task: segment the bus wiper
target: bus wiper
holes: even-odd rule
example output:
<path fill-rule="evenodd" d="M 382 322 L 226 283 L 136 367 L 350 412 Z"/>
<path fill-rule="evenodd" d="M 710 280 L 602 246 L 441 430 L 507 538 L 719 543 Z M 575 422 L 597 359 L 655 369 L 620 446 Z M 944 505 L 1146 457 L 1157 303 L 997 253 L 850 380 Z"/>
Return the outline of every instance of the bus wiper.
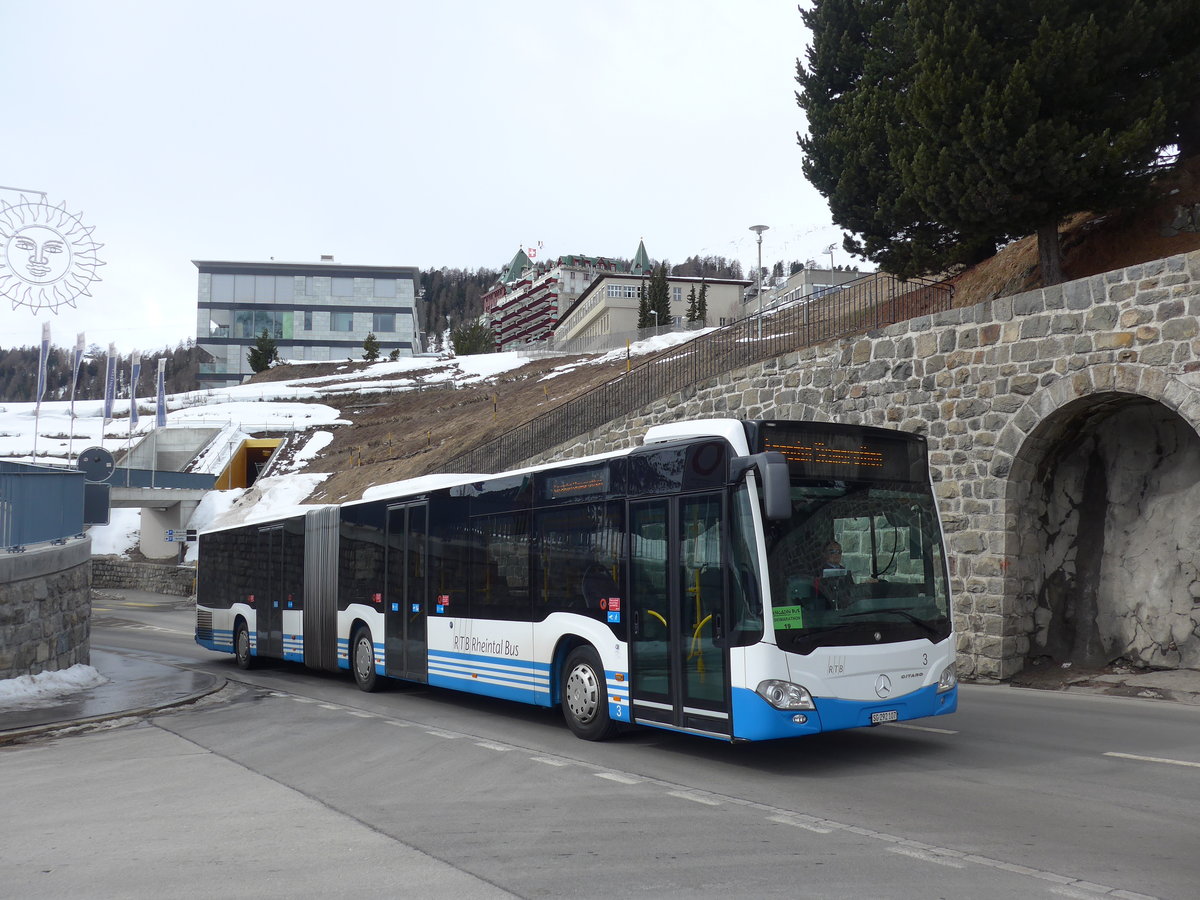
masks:
<path fill-rule="evenodd" d="M 863 623 L 839 623 L 837 624 L 811 626 L 802 630 L 793 630 L 789 629 L 776 634 L 777 643 L 781 646 L 786 642 L 792 645 L 793 650 L 797 645 L 812 643 L 814 647 L 820 645 L 821 639 L 835 634 L 848 631 L 861 632 L 863 628 Z"/>
<path fill-rule="evenodd" d="M 882 608 L 856 612 L 843 613 L 842 618 L 855 617 L 865 617 L 880 613 L 900 615 L 935 636 L 941 636 L 940 630 L 907 610 L 900 608 Z"/>

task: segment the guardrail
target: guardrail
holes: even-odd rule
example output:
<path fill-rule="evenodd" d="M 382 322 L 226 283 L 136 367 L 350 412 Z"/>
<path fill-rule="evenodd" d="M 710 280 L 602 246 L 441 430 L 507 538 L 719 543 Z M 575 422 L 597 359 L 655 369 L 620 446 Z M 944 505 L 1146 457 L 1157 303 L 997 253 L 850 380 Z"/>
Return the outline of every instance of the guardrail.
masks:
<path fill-rule="evenodd" d="M 685 387 L 781 354 L 951 308 L 952 286 L 921 279 L 905 281 L 884 273 L 873 273 L 819 297 L 805 297 L 786 306 L 769 308 L 760 315 L 748 316 L 649 359 L 621 375 L 450 460 L 442 470 L 449 472 L 495 472 L 509 469 L 538 454 Z"/>

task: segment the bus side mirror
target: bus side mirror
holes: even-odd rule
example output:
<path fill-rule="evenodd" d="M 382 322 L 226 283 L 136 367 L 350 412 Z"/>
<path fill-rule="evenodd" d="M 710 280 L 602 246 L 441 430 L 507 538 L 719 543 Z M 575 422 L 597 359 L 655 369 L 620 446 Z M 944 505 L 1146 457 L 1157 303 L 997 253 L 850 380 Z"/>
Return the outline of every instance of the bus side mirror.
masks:
<path fill-rule="evenodd" d="M 739 480 L 751 467 L 757 470 L 762 484 L 763 504 L 764 514 L 768 520 L 787 520 L 791 515 L 790 477 L 786 457 L 781 453 L 774 451 L 769 451 L 745 457 L 737 457 L 731 461 L 731 476 L 734 481 Z"/>

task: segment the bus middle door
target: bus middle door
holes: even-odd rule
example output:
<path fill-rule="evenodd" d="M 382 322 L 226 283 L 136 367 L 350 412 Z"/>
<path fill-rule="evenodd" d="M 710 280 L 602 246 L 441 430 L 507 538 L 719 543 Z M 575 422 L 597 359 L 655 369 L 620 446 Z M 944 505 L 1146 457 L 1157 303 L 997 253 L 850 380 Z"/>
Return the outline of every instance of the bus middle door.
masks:
<path fill-rule="evenodd" d="M 427 570 L 427 523 L 428 505 L 422 502 L 388 508 L 387 517 L 387 543 L 385 622 L 385 649 L 386 671 L 389 676 L 423 682 L 427 681 L 426 592 Z"/>
<path fill-rule="evenodd" d="M 631 695 L 634 721 L 722 736 L 730 735 L 728 656 L 723 644 L 722 496 L 717 492 L 631 502 L 629 509 L 630 537 Z"/>

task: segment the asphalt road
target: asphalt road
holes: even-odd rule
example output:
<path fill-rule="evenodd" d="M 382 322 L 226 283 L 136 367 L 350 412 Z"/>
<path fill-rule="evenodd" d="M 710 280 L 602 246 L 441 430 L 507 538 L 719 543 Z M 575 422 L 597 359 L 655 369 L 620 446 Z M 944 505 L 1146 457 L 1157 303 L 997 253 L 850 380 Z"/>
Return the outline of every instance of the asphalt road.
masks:
<path fill-rule="evenodd" d="M 0 824 L 0 893 L 16 897 L 225 895 L 258 897 L 369 894 L 414 897 L 780 896 L 913 898 L 1110 897 L 1195 898 L 1200 875 L 1200 707 L 1163 702 L 965 685 L 958 714 L 923 725 L 895 725 L 791 741 L 734 746 L 646 729 L 598 745 L 574 739 L 556 713 L 415 686 L 392 685 L 374 696 L 360 693 L 349 679 L 278 663 L 246 673 L 191 642 L 192 613 L 186 605 L 166 601 L 141 607 L 112 602 L 96 612 L 93 645 L 226 676 L 232 686 L 197 705 L 140 722 L 0 750 L 8 814 Z"/>

